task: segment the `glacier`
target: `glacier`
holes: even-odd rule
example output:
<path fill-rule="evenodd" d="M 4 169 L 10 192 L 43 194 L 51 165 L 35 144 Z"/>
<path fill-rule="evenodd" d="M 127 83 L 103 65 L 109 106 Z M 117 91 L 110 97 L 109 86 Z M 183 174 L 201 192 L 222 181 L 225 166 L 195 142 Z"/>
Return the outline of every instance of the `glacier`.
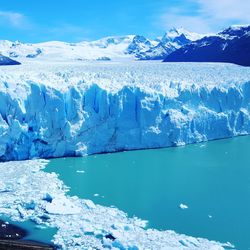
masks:
<path fill-rule="evenodd" d="M 0 69 L 0 161 L 71 156 L 81 156 L 90 154 L 139 149 L 169 147 L 241 135 L 250 134 L 250 69 L 229 64 L 203 63 L 205 64 L 187 63 L 133 62 L 57 63 L 42 63 L 34 61 L 32 65 L 27 63 L 19 66 L 6 66 Z"/>
<path fill-rule="evenodd" d="M 52 227 L 58 229 L 53 239 L 53 243 L 60 249 L 67 250 L 94 249 L 123 249 L 132 250 L 145 249 L 194 250 L 198 249 L 209 250 L 233 249 L 235 247 L 229 243 L 221 243 L 200 238 L 196 238 L 176 233 L 173 231 L 160 231 L 146 227 L 146 222 L 136 217 L 128 218 L 127 214 L 116 208 L 112 207 L 106 207 L 95 204 L 89 200 L 80 199 L 75 196 L 66 195 L 69 188 L 65 186 L 55 173 L 47 173 L 43 170 L 49 162 L 48 160 L 30 160 L 28 161 L 16 161 L 0 163 L 0 190 L 1 194 L 0 205 L 0 214 L 9 217 L 13 220 L 18 221 L 32 220 L 36 223 L 38 227 Z"/>

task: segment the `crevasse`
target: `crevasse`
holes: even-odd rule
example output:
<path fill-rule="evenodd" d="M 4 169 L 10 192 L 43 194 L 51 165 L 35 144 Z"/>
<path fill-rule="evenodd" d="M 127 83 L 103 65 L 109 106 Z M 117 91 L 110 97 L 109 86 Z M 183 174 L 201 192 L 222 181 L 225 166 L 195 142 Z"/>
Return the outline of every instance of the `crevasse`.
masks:
<path fill-rule="evenodd" d="M 115 92 L 110 91 L 101 87 L 96 83 L 84 88 L 77 86 L 71 86 L 65 91 L 60 91 L 50 86 L 32 82 L 27 83 L 28 88 L 27 95 L 19 97 L 1 89 L 0 94 L 0 161 L 71 156 L 80 156 L 89 154 L 138 149 L 155 148 L 174 146 L 241 135 L 250 134 L 250 80 L 238 85 L 218 86 L 191 85 L 188 87 L 174 86 L 174 95 L 167 95 L 157 90 L 147 91 L 135 86 L 126 86 Z"/>

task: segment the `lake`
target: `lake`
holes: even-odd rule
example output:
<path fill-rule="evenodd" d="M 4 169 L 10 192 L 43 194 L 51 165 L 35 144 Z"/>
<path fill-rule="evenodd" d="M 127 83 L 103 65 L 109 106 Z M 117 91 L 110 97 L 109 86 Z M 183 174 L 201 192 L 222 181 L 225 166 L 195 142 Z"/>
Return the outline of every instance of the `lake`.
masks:
<path fill-rule="evenodd" d="M 128 213 L 129 216 L 135 216 L 149 221 L 148 226 L 159 229 L 170 229 L 177 232 L 197 237 L 202 237 L 223 242 L 230 242 L 235 245 L 237 249 L 250 249 L 250 159 L 249 154 L 250 136 L 215 141 L 181 147 L 162 149 L 136 151 L 97 155 L 79 158 L 63 158 L 51 160 L 45 171 L 58 173 L 60 178 L 70 189 L 69 194 L 92 200 L 96 203 L 107 206 L 114 206 Z M 51 239 L 51 231 L 44 231 L 45 239 L 47 234 Z M 188 209 L 181 209 L 180 204 L 186 205 Z"/>

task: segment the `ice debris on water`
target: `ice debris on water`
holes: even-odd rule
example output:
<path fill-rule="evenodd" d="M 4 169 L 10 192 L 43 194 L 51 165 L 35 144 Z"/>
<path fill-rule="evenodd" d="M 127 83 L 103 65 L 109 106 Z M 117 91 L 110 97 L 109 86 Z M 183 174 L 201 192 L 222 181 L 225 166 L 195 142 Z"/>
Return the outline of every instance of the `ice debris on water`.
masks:
<path fill-rule="evenodd" d="M 179 205 L 180 208 L 184 210 L 184 209 L 188 209 L 188 206 L 182 203 Z"/>
<path fill-rule="evenodd" d="M 86 172 L 83 170 L 78 170 L 75 172 L 83 174 L 84 173 Z"/>
<path fill-rule="evenodd" d="M 79 199 L 78 197 L 67 195 L 68 188 L 60 181 L 55 173 L 47 173 L 42 170 L 49 161 L 41 160 L 24 161 L 0 163 L 0 179 L 3 184 L 9 186 L 9 192 L 1 193 L 0 204 L 0 214 L 17 221 L 31 220 L 42 226 L 59 228 L 53 239 L 53 243 L 61 249 L 67 250 L 98 249 L 180 249 L 189 249 L 218 250 L 231 245 L 230 243 L 225 244 L 200 238 L 196 238 L 176 233 L 172 231 L 162 231 L 145 228 L 146 222 L 135 217 L 129 218 L 127 214 L 116 208 L 102 206 L 95 204 L 90 200 Z"/>

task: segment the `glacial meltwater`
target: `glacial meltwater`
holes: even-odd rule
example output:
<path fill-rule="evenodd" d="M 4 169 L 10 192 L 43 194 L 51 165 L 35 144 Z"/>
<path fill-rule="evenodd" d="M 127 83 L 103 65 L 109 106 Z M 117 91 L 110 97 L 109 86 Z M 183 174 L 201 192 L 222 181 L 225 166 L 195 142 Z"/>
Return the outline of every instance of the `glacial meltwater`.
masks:
<path fill-rule="evenodd" d="M 56 228 L 50 228 L 43 226 L 37 226 L 35 222 L 29 221 L 20 222 L 11 220 L 8 217 L 4 216 L 0 216 L 0 219 L 6 223 L 9 223 L 13 225 L 21 228 L 27 232 L 27 235 L 21 239 L 27 241 L 32 241 L 39 242 L 47 244 L 51 244 L 52 239 L 57 230 Z"/>
<path fill-rule="evenodd" d="M 115 206 L 133 216 L 148 220 L 148 227 L 165 230 L 170 229 L 180 233 L 197 237 L 201 237 L 222 242 L 230 242 L 235 245 L 236 249 L 243 250 L 250 249 L 250 159 L 248 152 L 250 145 L 250 135 L 231 139 L 221 140 L 175 148 L 135 151 L 91 156 L 79 158 L 64 158 L 50 160 L 45 171 L 58 173 L 60 178 L 70 189 L 69 195 L 76 195 L 81 198 L 93 200 L 95 203 L 107 206 Z M 27 230 L 28 234 L 25 239 L 50 243 L 53 235 L 58 231 L 54 228 L 42 228 L 31 221 L 21 222 L 14 222 L 2 216 L 2 221 L 8 221 Z"/>
<path fill-rule="evenodd" d="M 80 158 L 70 158 L 52 159 L 45 170 L 49 172 L 56 172 L 66 185 L 70 187 L 70 194 L 93 200 L 96 203 L 108 206 L 112 205 L 128 213 L 129 216 L 135 216 L 148 220 L 148 227 L 160 229 L 170 229 L 177 232 L 197 237 L 202 237 L 223 242 L 230 242 L 235 245 L 237 249 L 250 249 L 250 156 L 249 152 L 250 144 L 250 136 L 215 141 L 181 147 L 151 150 L 145 150 L 108 154 L 96 155 Z"/>

